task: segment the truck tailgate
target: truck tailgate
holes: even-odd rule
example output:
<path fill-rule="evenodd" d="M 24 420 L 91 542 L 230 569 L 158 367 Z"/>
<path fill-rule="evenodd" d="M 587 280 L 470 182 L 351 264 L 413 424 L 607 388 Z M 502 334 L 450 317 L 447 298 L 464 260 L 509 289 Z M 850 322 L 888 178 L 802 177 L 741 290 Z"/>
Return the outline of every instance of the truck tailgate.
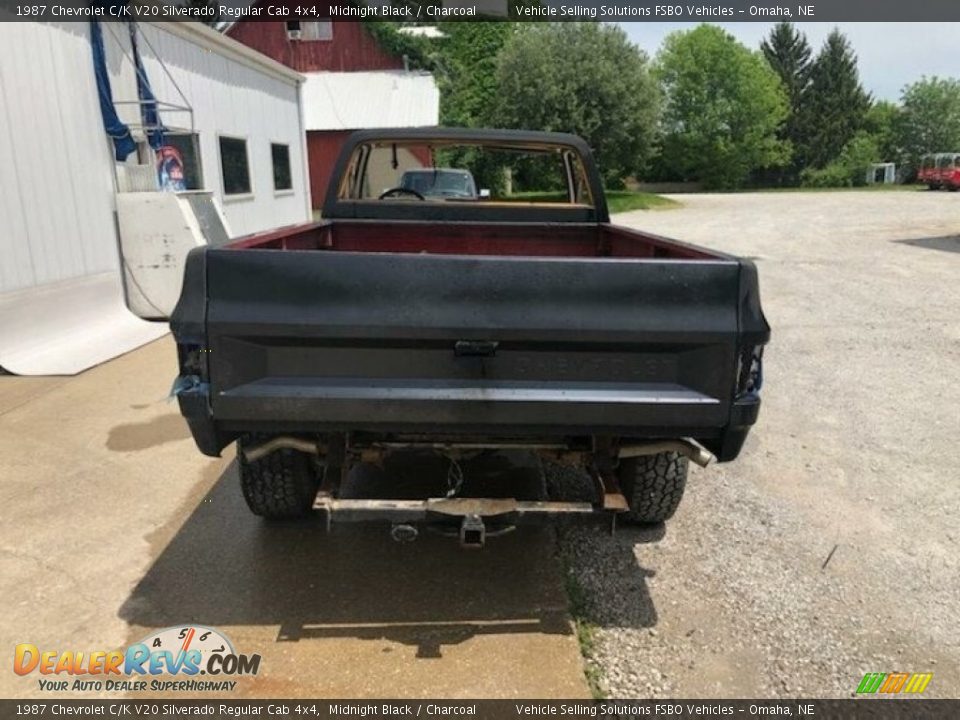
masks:
<path fill-rule="evenodd" d="M 572 259 L 203 248 L 190 254 L 183 296 L 172 321 L 180 343 L 194 341 L 206 347 L 210 408 L 223 429 L 241 430 L 265 422 L 292 429 L 389 430 L 444 432 L 634 434 L 646 437 L 715 434 L 728 420 L 736 372 L 741 263 L 736 260 Z"/>

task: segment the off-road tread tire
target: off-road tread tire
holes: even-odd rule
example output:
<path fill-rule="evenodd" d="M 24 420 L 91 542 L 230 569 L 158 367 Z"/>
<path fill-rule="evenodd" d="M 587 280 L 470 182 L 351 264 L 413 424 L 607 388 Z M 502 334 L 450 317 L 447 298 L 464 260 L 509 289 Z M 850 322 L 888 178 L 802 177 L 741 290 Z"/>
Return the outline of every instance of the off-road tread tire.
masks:
<path fill-rule="evenodd" d="M 689 463 L 687 458 L 675 452 L 667 452 L 654 455 L 642 456 L 621 460 L 618 467 L 618 479 L 623 493 L 631 510 L 620 515 L 622 519 L 630 523 L 641 524 L 650 524 L 664 522 L 674 515 L 682 499 L 685 487 Z"/>
<path fill-rule="evenodd" d="M 242 441 L 238 445 L 238 457 L 243 495 L 250 510 L 256 515 L 272 520 L 285 520 L 305 516 L 311 508 L 319 486 L 319 476 L 314 470 L 311 457 L 298 451 L 286 448 L 275 451 L 254 462 L 247 462 L 242 454 Z"/>

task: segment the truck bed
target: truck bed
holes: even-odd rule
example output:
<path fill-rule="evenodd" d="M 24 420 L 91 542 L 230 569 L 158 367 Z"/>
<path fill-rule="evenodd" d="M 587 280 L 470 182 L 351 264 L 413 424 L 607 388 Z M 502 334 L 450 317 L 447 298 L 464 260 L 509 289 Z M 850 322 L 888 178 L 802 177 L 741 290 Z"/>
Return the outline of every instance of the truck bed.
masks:
<path fill-rule="evenodd" d="M 618 258 L 717 259 L 725 256 L 679 242 L 604 223 L 495 223 L 441 222 L 335 220 L 285 228 L 246 237 L 231 243 L 229 247 L 239 249 L 319 250 L 372 253 L 376 252 L 543 257 L 609 257 Z"/>
<path fill-rule="evenodd" d="M 768 332 L 757 302 L 755 270 L 749 262 L 607 224 L 487 223 L 334 220 L 247 237 L 222 248 L 199 248 L 189 256 L 182 298 L 172 319 L 183 365 L 197 369 L 193 387 L 179 393 L 181 405 L 202 451 L 215 455 L 240 432 L 363 432 L 482 437 L 589 437 L 601 434 L 641 438 L 695 437 L 725 460 L 736 455 L 760 400 L 730 395 L 739 375 L 738 359 Z"/>

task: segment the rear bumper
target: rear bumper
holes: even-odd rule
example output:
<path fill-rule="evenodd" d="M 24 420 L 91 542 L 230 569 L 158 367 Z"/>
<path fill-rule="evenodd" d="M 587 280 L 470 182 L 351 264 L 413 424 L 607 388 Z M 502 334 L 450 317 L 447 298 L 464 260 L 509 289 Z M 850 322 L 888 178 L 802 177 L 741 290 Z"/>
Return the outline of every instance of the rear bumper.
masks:
<path fill-rule="evenodd" d="M 462 384 L 447 383 L 326 381 L 285 378 L 263 380 L 237 387 L 211 398 L 209 385 L 196 385 L 179 393 L 180 408 L 202 453 L 215 456 L 242 432 L 277 433 L 372 432 L 448 436 L 452 434 L 474 437 L 479 441 L 510 436 L 566 437 L 604 435 L 615 435 L 631 439 L 696 438 L 722 461 L 734 460 L 757 417 L 760 401 L 756 394 L 729 404 L 681 386 L 665 384 L 612 385 L 605 383 L 582 383 L 576 386 L 511 382 Z"/>
<path fill-rule="evenodd" d="M 485 427 L 497 432 L 503 427 L 556 428 L 561 434 L 579 429 L 673 426 L 681 423 L 712 427 L 725 422 L 727 409 L 719 400 L 676 384 L 638 384 L 489 381 L 372 380 L 332 378 L 266 378 L 227 390 L 210 399 L 216 417 L 227 423 L 253 417 L 265 422 L 299 422 L 308 427 L 335 427 L 357 431 L 369 426 L 416 427 L 441 432 L 454 428 Z"/>

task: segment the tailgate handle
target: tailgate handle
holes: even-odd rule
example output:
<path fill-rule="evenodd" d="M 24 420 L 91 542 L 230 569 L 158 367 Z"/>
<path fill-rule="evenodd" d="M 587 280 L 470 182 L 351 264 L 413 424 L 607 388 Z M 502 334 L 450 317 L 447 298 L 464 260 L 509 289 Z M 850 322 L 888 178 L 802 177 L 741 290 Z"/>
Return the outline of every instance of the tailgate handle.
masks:
<path fill-rule="evenodd" d="M 499 343 L 496 341 L 474 341 L 460 340 L 455 343 L 454 348 L 455 355 L 459 357 L 490 357 L 495 355 Z"/>

